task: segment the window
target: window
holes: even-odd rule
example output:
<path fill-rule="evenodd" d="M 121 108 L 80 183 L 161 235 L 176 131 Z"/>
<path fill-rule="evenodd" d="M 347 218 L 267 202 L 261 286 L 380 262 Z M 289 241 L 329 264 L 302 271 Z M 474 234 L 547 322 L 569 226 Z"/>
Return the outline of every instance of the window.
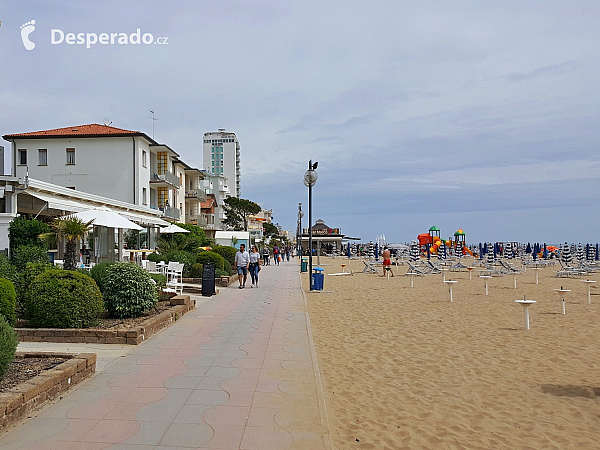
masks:
<path fill-rule="evenodd" d="M 143 205 L 146 205 L 147 203 L 147 189 L 145 188 L 143 188 L 142 195 L 142 201 Z"/>
<path fill-rule="evenodd" d="M 66 164 L 69 165 L 74 165 L 75 163 L 75 149 L 73 148 L 67 148 L 66 151 Z"/>
<path fill-rule="evenodd" d="M 20 149 L 18 150 L 19 156 L 19 160 L 18 158 L 19 163 L 17 164 L 22 165 L 27 165 L 27 150 L 25 149 Z"/>
<path fill-rule="evenodd" d="M 47 149 L 38 149 L 38 156 L 39 162 L 38 160 L 38 165 L 42 166 L 46 166 L 47 164 Z"/>
<path fill-rule="evenodd" d="M 142 150 L 142 165 L 145 169 L 147 166 L 147 154 L 145 150 Z"/>

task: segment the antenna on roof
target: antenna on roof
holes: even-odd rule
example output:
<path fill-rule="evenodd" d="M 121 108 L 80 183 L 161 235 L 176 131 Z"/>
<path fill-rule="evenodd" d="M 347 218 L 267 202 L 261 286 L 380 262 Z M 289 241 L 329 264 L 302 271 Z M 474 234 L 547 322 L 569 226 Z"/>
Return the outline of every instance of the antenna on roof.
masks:
<path fill-rule="evenodd" d="M 110 126 L 112 123 L 112 121 L 109 121 L 109 119 L 105 117 L 104 119 L 103 117 L 103 122 L 105 126 Z"/>
<path fill-rule="evenodd" d="M 158 120 L 159 119 L 155 119 L 154 115 L 154 111 L 153 110 L 149 110 L 150 113 L 151 111 L 152 117 L 152 139 L 154 139 L 154 121 Z"/>

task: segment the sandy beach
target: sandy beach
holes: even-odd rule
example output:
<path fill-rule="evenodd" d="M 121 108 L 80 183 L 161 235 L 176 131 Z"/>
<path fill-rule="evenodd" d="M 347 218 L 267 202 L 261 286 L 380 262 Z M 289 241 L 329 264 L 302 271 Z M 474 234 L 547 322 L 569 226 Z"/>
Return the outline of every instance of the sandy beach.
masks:
<path fill-rule="evenodd" d="M 467 272 L 448 272 L 445 278 L 459 281 L 453 287 L 454 302 L 450 304 L 448 288 L 440 275 L 417 276 L 411 289 L 406 266 L 399 266 L 394 279 L 360 273 L 365 265 L 357 259 L 349 262 L 355 276 L 325 276 L 324 293 L 307 293 L 308 308 L 321 371 L 335 448 L 383 449 L 456 448 L 479 449 L 546 449 L 599 448 L 600 436 L 600 340 L 599 336 L 600 288 L 592 287 L 592 304 L 588 303 L 587 286 L 577 278 L 555 278 L 556 267 L 539 270 L 539 285 L 532 270 L 517 276 L 517 290 L 511 275 L 489 279 L 489 295 L 485 295 L 484 284 L 475 270 L 471 281 Z M 523 308 L 514 301 L 525 296 L 538 302 L 530 308 L 531 330 L 525 330 Z M 341 272 L 340 264 L 348 263 L 347 258 L 320 258 L 326 274 Z M 566 315 L 562 315 L 560 297 L 552 290 L 562 287 L 573 291 L 566 296 Z M 308 277 L 303 273 L 303 287 L 308 291 Z"/>

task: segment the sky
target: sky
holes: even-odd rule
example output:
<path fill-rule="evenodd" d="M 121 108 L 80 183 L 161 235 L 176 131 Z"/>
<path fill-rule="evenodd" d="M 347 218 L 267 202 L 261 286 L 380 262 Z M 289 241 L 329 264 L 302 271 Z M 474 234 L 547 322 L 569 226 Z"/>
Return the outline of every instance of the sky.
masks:
<path fill-rule="evenodd" d="M 258 0 L 148 1 L 1 1 L 0 6 L 0 135 L 110 121 L 113 126 L 152 134 L 151 110 L 155 110 L 155 140 L 170 146 L 191 166 L 202 167 L 202 133 L 223 128 L 236 133 L 241 145 L 242 196 L 273 210 L 275 222 L 285 229 L 295 231 L 299 201 L 305 212 L 303 227 L 308 226 L 308 190 L 302 182 L 309 160 L 318 161 L 318 180 L 313 190 L 313 217 L 366 242 L 384 234 L 388 242 L 408 242 L 435 224 L 446 238 L 462 227 L 470 244 L 484 241 L 599 242 L 600 153 L 599 149 L 600 59 L 600 1 L 453 1 Z M 141 36 L 151 32 L 153 44 L 51 44 L 52 28 L 66 33 L 135 33 L 139 27 Z M 35 19 L 35 29 L 27 36 L 36 48 L 27 51 L 21 37 L 21 26 Z"/>

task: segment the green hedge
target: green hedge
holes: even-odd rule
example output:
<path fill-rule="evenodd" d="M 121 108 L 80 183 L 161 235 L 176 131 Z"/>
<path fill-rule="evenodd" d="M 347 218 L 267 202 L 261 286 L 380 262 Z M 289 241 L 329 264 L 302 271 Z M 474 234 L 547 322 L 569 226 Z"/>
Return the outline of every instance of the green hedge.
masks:
<path fill-rule="evenodd" d="M 33 245 L 23 245 L 16 248 L 11 252 L 13 256 L 12 261 L 18 271 L 24 270 L 27 263 L 44 263 L 49 264 L 50 260 L 47 248 Z"/>
<path fill-rule="evenodd" d="M 9 366 L 14 359 L 16 350 L 18 343 L 18 338 L 12 326 L 6 321 L 2 315 L 0 315 L 0 381 L 5 375 Z"/>
<path fill-rule="evenodd" d="M 12 282 L 4 278 L 0 278 L 0 315 L 4 316 L 4 317 L 9 324 L 14 327 L 17 321 L 16 310 L 16 294 L 14 286 Z"/>
<path fill-rule="evenodd" d="M 27 314 L 32 326 L 37 327 L 64 328 L 83 328 L 96 325 L 100 316 L 104 310 L 104 306 L 99 288 L 91 277 L 76 272 L 57 269 L 52 269 L 44 272 L 34 278 L 30 285 L 26 301 Z"/>
<path fill-rule="evenodd" d="M 46 224 L 36 219 L 27 219 L 23 217 L 17 217 L 9 224 L 9 243 L 11 251 L 21 246 L 37 246 L 46 249 L 47 246 L 45 242 L 41 241 L 38 237 L 40 234 L 49 233 L 51 228 Z"/>
<path fill-rule="evenodd" d="M 103 296 L 107 310 L 112 317 L 119 318 L 138 317 L 148 310 L 155 306 L 158 299 L 156 286 L 148 273 L 140 267 L 130 263 L 116 263 L 109 268 L 105 279 Z"/>
<path fill-rule="evenodd" d="M 3 253 L 0 253 L 0 277 L 5 278 L 11 281 L 15 282 L 17 278 L 17 272 L 15 267 L 11 264 L 7 255 Z"/>
<path fill-rule="evenodd" d="M 26 311 L 27 297 L 29 293 L 30 285 L 34 278 L 44 272 L 53 269 L 52 265 L 48 263 L 27 263 L 24 270 L 18 273 L 15 283 L 17 310 L 20 315 L 26 315 Z"/>
<path fill-rule="evenodd" d="M 153 252 L 154 253 L 150 253 L 147 257 L 148 260 L 152 262 L 159 262 L 163 261 L 163 256 L 160 255 L 160 254 Z"/>
<path fill-rule="evenodd" d="M 235 262 L 235 256 L 237 252 L 237 249 L 233 247 L 229 246 L 217 246 L 212 249 L 212 251 L 221 255 L 225 260 L 229 262 L 230 266 L 233 266 Z"/>
<path fill-rule="evenodd" d="M 93 278 L 101 292 L 104 292 L 104 284 L 107 272 L 110 266 L 114 265 L 116 263 L 107 261 L 108 262 L 102 262 L 93 266 L 90 270 L 89 275 Z"/>
<path fill-rule="evenodd" d="M 201 264 L 212 263 L 214 264 L 216 269 L 224 270 L 224 258 L 220 254 L 210 251 L 203 251 L 198 253 L 197 257 L 196 262 Z"/>
<path fill-rule="evenodd" d="M 196 264 L 193 264 L 189 272 L 189 276 L 192 278 L 202 278 L 203 274 L 203 264 L 199 263 L 194 263 Z"/>
<path fill-rule="evenodd" d="M 172 252 L 165 255 L 165 261 L 170 262 L 168 261 L 173 261 L 181 263 L 184 263 L 184 267 L 183 272 L 184 276 L 187 276 L 193 264 L 196 263 L 196 259 L 195 255 L 189 252 L 185 251 L 175 251 L 177 252 Z"/>

